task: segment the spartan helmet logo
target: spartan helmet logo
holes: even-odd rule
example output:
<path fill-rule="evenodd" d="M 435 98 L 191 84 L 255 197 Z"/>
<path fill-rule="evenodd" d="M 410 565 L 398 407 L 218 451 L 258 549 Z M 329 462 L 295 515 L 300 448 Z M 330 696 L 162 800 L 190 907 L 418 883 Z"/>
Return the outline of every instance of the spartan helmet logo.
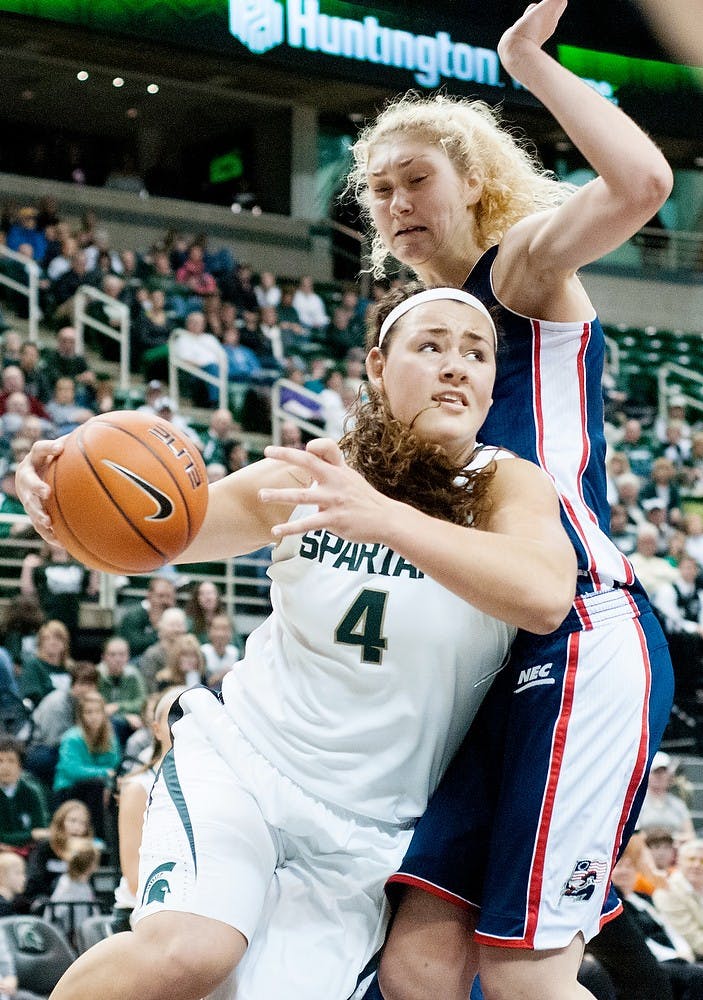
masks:
<path fill-rule="evenodd" d="M 167 893 L 170 894 L 171 890 L 167 875 L 170 872 L 175 868 L 176 862 L 167 862 L 156 868 L 149 876 L 146 881 L 142 897 L 142 905 L 148 905 L 154 902 L 163 903 Z"/>
<path fill-rule="evenodd" d="M 236 38 L 254 54 L 262 54 L 283 43 L 283 4 L 274 0 L 229 0 L 230 32 Z"/>

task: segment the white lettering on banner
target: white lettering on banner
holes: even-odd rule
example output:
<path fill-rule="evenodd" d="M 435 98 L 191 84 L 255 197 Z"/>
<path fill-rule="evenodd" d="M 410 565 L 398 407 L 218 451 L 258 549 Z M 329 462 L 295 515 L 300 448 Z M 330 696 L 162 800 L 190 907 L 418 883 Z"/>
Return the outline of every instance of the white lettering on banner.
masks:
<path fill-rule="evenodd" d="M 392 28 L 380 24 L 377 17 L 368 14 L 362 21 L 326 14 L 320 10 L 320 0 L 286 0 L 287 22 L 284 30 L 284 4 L 278 0 L 229 0 L 230 33 L 253 53 L 260 55 L 286 42 L 291 47 L 413 72 L 415 81 L 423 87 L 436 87 L 443 77 L 495 87 L 503 87 L 497 51 L 454 41 L 446 31 L 439 31 L 434 35 L 416 35 L 409 31 Z"/>

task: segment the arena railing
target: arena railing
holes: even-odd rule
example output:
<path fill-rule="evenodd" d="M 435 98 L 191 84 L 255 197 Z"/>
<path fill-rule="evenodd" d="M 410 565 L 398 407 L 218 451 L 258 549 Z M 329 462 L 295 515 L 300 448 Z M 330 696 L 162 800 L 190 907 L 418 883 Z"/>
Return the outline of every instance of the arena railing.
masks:
<path fill-rule="evenodd" d="M 657 372 L 658 396 L 658 413 L 661 418 L 666 419 L 670 397 L 675 396 L 683 398 L 685 406 L 696 411 L 699 415 L 703 415 L 703 374 L 673 362 L 662 365 Z"/>
<path fill-rule="evenodd" d="M 84 350 L 84 332 L 86 327 L 117 342 L 119 346 L 119 388 L 123 391 L 128 391 L 130 383 L 130 311 L 127 305 L 111 297 L 98 289 L 88 285 L 81 285 L 75 295 L 74 314 L 74 323 L 76 330 L 76 349 L 79 354 Z M 98 302 L 114 311 L 119 320 L 119 330 L 90 315 L 88 308 L 88 302 Z"/>
<path fill-rule="evenodd" d="M 226 353 L 222 347 L 219 348 L 219 371 L 217 375 L 209 373 L 186 359 L 177 357 L 173 349 L 180 335 L 188 332 L 178 327 L 171 333 L 168 343 L 169 394 L 178 410 L 180 402 L 180 383 L 179 372 L 185 372 L 194 378 L 218 389 L 219 408 L 228 408 L 228 365 Z"/>
<path fill-rule="evenodd" d="M 265 572 L 271 561 L 259 552 L 240 557 L 178 567 L 182 582 L 178 590 L 182 592 L 201 580 L 214 580 L 218 585 L 228 613 L 233 619 L 240 634 L 247 635 L 264 620 L 270 610 L 269 595 L 270 581 Z M 146 595 L 151 577 L 160 575 L 158 570 L 149 574 L 129 576 L 124 586 L 119 586 L 119 577 L 106 573 L 99 573 L 99 589 L 96 601 L 84 601 L 81 610 L 81 626 L 86 627 L 97 627 L 111 630 L 119 621 L 119 611 L 126 603 L 143 599 Z M 0 605 L 4 605 L 19 593 L 20 574 L 24 557 L 30 552 L 39 552 L 44 544 L 39 537 L 15 537 L 0 538 Z M 25 514 L 0 514 L 0 524 L 15 524 L 29 531 L 31 523 Z"/>
<path fill-rule="evenodd" d="M 26 282 L 18 281 L 4 273 L 0 266 L 0 283 L 9 288 L 16 293 L 27 298 L 28 302 L 28 336 L 30 340 L 36 342 L 39 338 L 39 325 L 42 315 L 39 304 L 39 288 L 40 270 L 39 266 L 35 261 L 4 246 L 0 246 L 0 256 L 15 263 L 25 270 L 27 278 Z"/>

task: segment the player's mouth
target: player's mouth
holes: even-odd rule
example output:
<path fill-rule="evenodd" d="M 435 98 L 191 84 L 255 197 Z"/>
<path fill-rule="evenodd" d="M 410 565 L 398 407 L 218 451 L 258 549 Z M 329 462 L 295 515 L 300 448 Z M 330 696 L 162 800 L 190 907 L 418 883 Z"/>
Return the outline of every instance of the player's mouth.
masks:
<path fill-rule="evenodd" d="M 461 409 L 468 406 L 468 401 L 466 396 L 463 392 L 457 391 L 446 391 L 441 393 L 436 394 L 432 397 L 434 401 L 454 408 Z"/>
<path fill-rule="evenodd" d="M 426 232 L 427 228 L 423 226 L 410 226 L 397 230 L 395 234 L 396 238 L 415 235 L 419 233 Z"/>

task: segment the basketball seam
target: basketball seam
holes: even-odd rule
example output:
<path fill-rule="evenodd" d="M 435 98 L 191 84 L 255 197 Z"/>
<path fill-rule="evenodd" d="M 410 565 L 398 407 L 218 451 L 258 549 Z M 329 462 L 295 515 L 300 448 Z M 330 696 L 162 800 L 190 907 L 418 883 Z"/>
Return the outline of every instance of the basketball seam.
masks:
<path fill-rule="evenodd" d="M 93 463 L 87 454 L 82 441 L 82 432 L 77 435 L 77 444 L 92 474 L 110 502 L 136 534 L 140 537 L 143 542 L 165 561 L 168 561 L 168 554 L 164 552 L 147 537 L 142 532 L 139 528 L 126 513 L 119 507 L 114 498 L 99 476 Z"/>
<path fill-rule="evenodd" d="M 189 507 L 187 499 L 180 485 L 173 475 L 170 468 L 148 442 L 133 432 L 117 423 L 112 422 L 108 419 L 99 419 L 100 424 L 116 429 L 126 434 L 145 447 L 150 454 L 154 457 L 167 472 L 179 494 L 182 501 L 187 523 L 187 544 L 191 543 L 193 526 Z"/>

